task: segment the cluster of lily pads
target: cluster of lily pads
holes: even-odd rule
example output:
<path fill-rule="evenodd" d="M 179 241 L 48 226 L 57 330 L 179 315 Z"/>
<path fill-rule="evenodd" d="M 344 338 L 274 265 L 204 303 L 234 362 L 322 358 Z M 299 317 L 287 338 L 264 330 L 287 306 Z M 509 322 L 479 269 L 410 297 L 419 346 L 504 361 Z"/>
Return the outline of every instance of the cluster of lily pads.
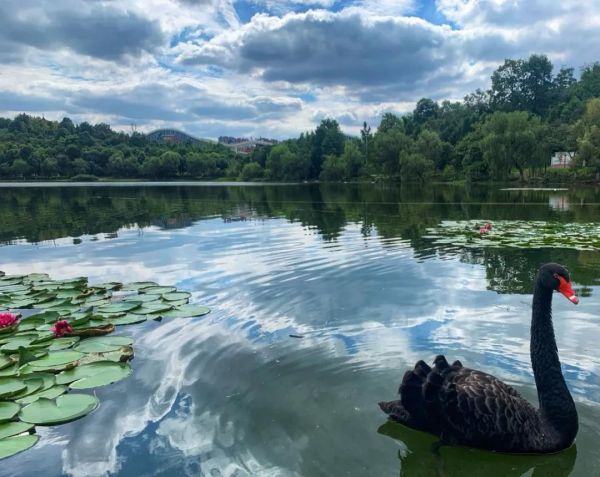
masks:
<path fill-rule="evenodd" d="M 432 239 L 434 243 L 461 246 L 469 248 L 489 247 L 496 248 L 510 247 L 519 248 L 566 248 L 580 250 L 600 250 L 600 224 L 594 223 L 562 223 L 539 221 L 522 221 L 508 220 L 494 222 L 493 228 L 482 235 L 480 227 L 488 221 L 480 220 L 466 220 L 464 221 L 443 221 L 436 227 L 427 229 L 425 238 Z"/>
<path fill-rule="evenodd" d="M 153 282 L 138 282 L 125 285 L 115 282 L 89 285 L 86 277 L 63 280 L 51 280 L 47 274 L 7 275 L 0 270 L 0 460 L 34 446 L 39 438 L 35 433 L 35 426 L 46 426 L 67 423 L 87 415 L 99 405 L 98 397 L 80 392 L 114 383 L 131 375 L 131 369 L 128 363 L 133 357 L 133 341 L 130 337 L 111 335 L 117 328 L 150 320 L 201 316 L 211 311 L 206 307 L 189 303 L 191 294 L 169 286 L 160 286 Z"/>

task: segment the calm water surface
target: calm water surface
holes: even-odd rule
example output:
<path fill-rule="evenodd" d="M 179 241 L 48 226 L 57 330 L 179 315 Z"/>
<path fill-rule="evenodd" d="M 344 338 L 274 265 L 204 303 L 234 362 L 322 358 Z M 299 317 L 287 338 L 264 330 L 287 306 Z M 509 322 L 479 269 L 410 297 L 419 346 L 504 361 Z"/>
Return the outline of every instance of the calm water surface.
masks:
<path fill-rule="evenodd" d="M 212 313 L 202 318 L 129 326 L 120 332 L 135 336 L 134 374 L 123 382 L 97 390 L 102 406 L 84 419 L 60 427 L 38 428 L 42 437 L 36 448 L 3 461 L 0 474 L 14 476 L 105 475 L 138 476 L 204 475 L 209 476 L 591 476 L 600 475 L 600 253 L 570 250 L 468 249 L 432 244 L 424 231 L 444 220 L 481 219 L 526 219 L 600 223 L 600 190 L 578 188 L 567 192 L 502 191 L 499 187 L 466 188 L 433 186 L 414 190 L 376 186 L 135 186 L 123 187 L 0 187 L 0 268 L 8 273 L 49 272 L 55 279 L 86 275 L 92 282 L 152 280 L 193 292 L 194 300 L 212 307 Z M 387 422 L 376 402 L 393 399 L 405 368 L 440 353 L 496 375 L 515 386 L 527 399 L 536 400 L 529 358 L 529 328 L 532 279 L 539 264 L 554 260 L 568 265 L 582 302 L 576 307 L 558 296 L 555 300 L 555 326 L 563 368 L 581 419 L 576 446 L 559 455 L 516 457 L 456 448 L 443 448 L 438 456 L 431 452 L 432 437 Z"/>

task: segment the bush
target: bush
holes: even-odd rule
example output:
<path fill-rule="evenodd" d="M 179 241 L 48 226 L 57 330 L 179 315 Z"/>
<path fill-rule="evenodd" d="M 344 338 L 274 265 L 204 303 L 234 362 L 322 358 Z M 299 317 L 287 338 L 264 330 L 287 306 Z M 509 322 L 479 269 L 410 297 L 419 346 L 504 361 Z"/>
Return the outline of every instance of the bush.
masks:
<path fill-rule="evenodd" d="M 575 173 L 573 169 L 569 168 L 548 168 L 545 172 L 543 177 L 545 182 L 556 183 L 560 183 L 569 182 L 573 181 L 575 177 Z"/>
<path fill-rule="evenodd" d="M 240 174 L 239 178 L 243 181 L 250 181 L 258 179 L 263 177 L 263 172 L 264 172 L 262 168 L 258 162 L 251 162 L 244 165 Z"/>
<path fill-rule="evenodd" d="M 100 180 L 97 176 L 89 174 L 80 174 L 73 176 L 68 180 L 75 182 L 94 182 Z"/>

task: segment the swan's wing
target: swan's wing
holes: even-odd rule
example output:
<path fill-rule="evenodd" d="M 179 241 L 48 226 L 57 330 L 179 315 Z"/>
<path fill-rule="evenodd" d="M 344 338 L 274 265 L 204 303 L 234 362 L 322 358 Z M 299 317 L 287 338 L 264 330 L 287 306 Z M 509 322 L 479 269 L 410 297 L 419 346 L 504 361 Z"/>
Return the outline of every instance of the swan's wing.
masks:
<path fill-rule="evenodd" d="M 461 367 L 446 374 L 439 396 L 445 420 L 444 437 L 457 443 L 475 444 L 479 446 L 500 449 L 505 446 L 510 449 L 512 441 L 521 439 L 538 424 L 539 418 L 536 411 L 515 389 L 489 374 L 479 371 Z"/>

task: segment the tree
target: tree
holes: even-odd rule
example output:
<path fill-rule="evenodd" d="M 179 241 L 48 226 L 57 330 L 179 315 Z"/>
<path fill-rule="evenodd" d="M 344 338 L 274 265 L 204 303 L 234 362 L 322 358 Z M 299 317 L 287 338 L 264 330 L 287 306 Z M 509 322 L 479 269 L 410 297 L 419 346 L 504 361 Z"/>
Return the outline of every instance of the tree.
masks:
<path fill-rule="evenodd" d="M 581 135 L 577 142 L 578 144 L 578 161 L 584 166 L 593 168 L 596 172 L 596 178 L 600 180 L 600 98 L 594 98 L 587 101 L 586 111 L 578 126 Z"/>
<path fill-rule="evenodd" d="M 439 106 L 436 102 L 431 99 L 427 98 L 423 98 L 418 101 L 413 114 L 413 117 L 418 127 L 430 120 L 436 119 L 439 113 Z"/>
<path fill-rule="evenodd" d="M 512 168 L 517 168 L 521 180 L 524 180 L 525 169 L 535 165 L 533 159 L 536 146 L 536 138 L 537 130 L 540 126 L 539 118 L 532 117 L 526 112 L 521 111 L 507 113 L 495 112 L 481 128 L 484 134 L 483 145 L 484 156 L 495 178 L 504 179 L 508 177 Z"/>
<path fill-rule="evenodd" d="M 344 160 L 340 157 L 333 155 L 328 155 L 325 159 L 323 165 L 321 173 L 319 178 L 324 181 L 341 181 L 345 179 L 346 175 L 346 166 Z"/>
<path fill-rule="evenodd" d="M 365 162 L 368 162 L 369 156 L 369 146 L 372 141 L 371 127 L 365 121 L 362 128 L 360 132 L 363 149 L 364 157 Z"/>
<path fill-rule="evenodd" d="M 383 114 L 380 124 L 378 127 L 377 132 L 381 133 L 385 133 L 398 128 L 403 128 L 403 123 L 401 119 L 397 116 L 392 113 L 388 112 Z"/>
<path fill-rule="evenodd" d="M 258 162 L 251 162 L 244 165 L 241 171 L 240 175 L 240 179 L 244 181 L 250 181 L 262 178 L 264 171 Z"/>
<path fill-rule="evenodd" d="M 374 137 L 375 158 L 383 173 L 390 177 L 397 176 L 399 167 L 398 159 L 399 159 L 401 152 L 412 148 L 412 140 L 403 131 L 402 126 L 398 126 L 392 129 L 382 131 L 378 130 Z"/>
<path fill-rule="evenodd" d="M 434 165 L 432 161 L 424 157 L 422 154 L 413 152 L 407 152 L 402 154 L 401 154 L 399 162 L 400 170 L 400 176 L 402 181 L 411 182 L 425 182 L 430 176 L 433 173 Z"/>
<path fill-rule="evenodd" d="M 540 115 L 544 115 L 551 104 L 555 86 L 552 76 L 553 65 L 545 55 L 531 55 L 528 60 L 517 60 L 507 59 L 492 75 L 492 85 L 490 93 L 492 107 L 499 111 L 511 111 L 524 110 Z"/>
<path fill-rule="evenodd" d="M 343 151 L 345 137 L 340 130 L 339 125 L 335 119 L 323 119 L 315 131 L 314 137 L 312 145 L 311 158 L 310 177 L 318 177 L 320 173 L 324 156 L 332 154 L 340 156 Z"/>

